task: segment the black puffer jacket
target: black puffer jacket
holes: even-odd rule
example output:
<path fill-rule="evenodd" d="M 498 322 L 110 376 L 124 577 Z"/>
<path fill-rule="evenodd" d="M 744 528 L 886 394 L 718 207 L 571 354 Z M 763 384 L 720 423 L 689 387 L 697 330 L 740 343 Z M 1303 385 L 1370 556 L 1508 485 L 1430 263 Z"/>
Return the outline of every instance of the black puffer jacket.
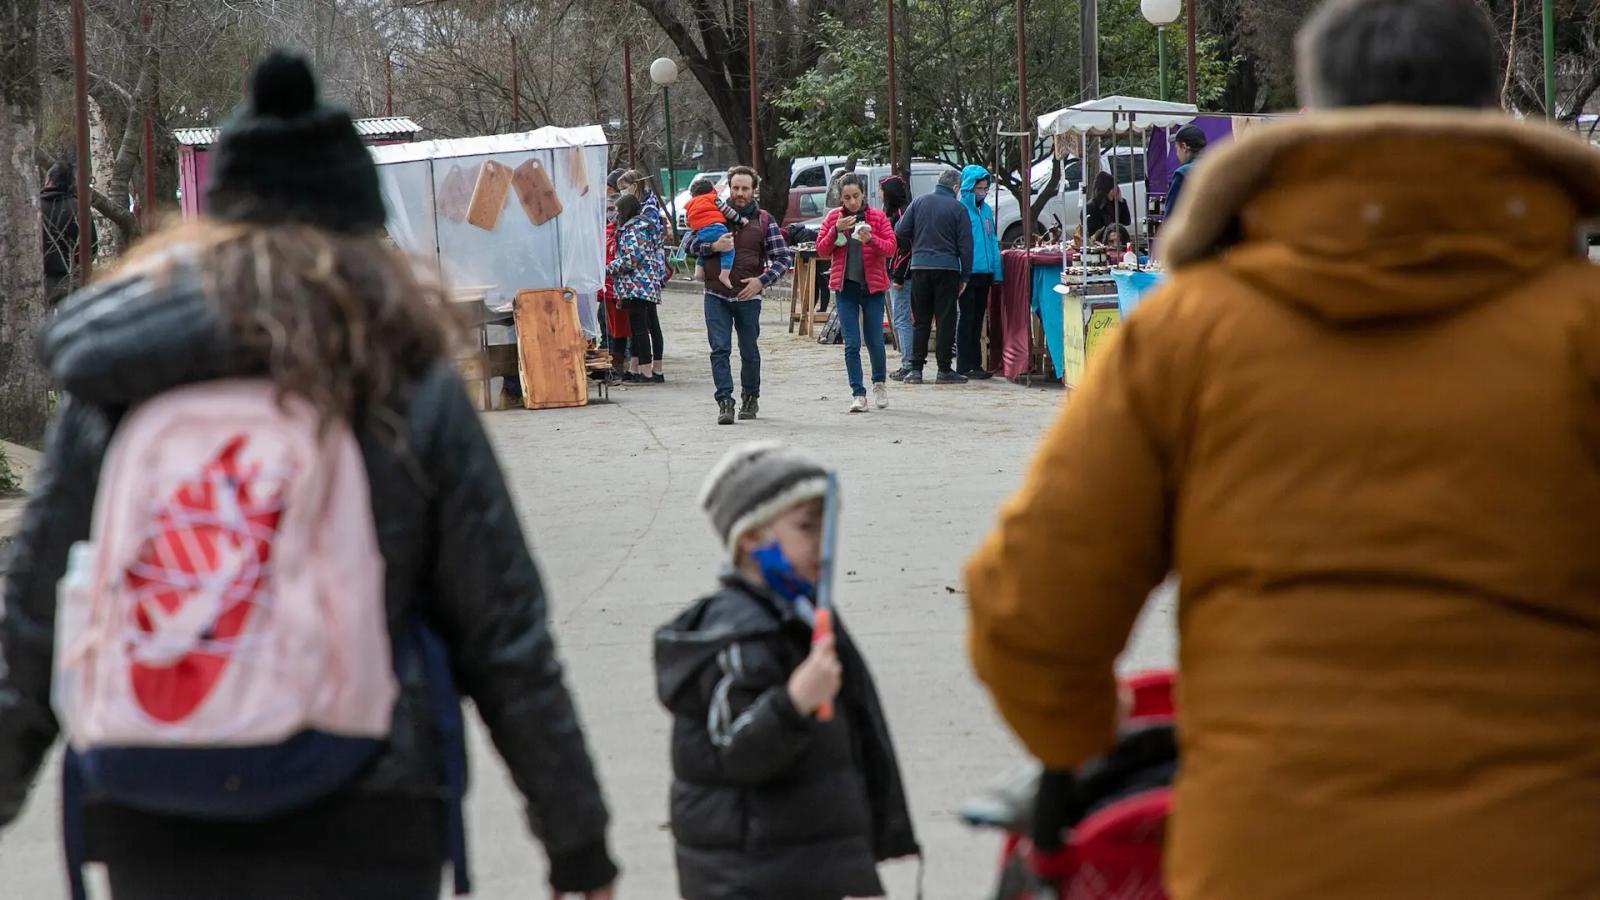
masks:
<path fill-rule="evenodd" d="M 421 614 L 449 646 L 457 687 L 473 701 L 527 803 L 529 823 L 550 854 L 552 884 L 570 892 L 602 886 L 616 875 L 606 848 L 607 813 L 547 624 L 544 594 L 495 456 L 465 391 L 447 362 L 416 375 L 393 405 L 407 424 L 409 453 L 402 455 L 359 427 L 386 576 L 390 633 L 401 634 Z M 122 413 L 137 402 L 180 384 L 263 371 L 240 357 L 199 290 L 197 275 L 182 270 L 162 285 L 136 277 L 93 288 L 66 302 L 45 340 L 45 356 L 64 396 L 48 440 L 44 465 L 5 575 L 0 638 L 0 827 L 14 820 L 58 729 L 49 704 L 56 587 L 71 543 L 87 538 L 102 455 Z M 443 860 L 445 856 L 438 749 L 425 681 L 416 669 L 404 673 L 389 746 L 355 787 L 308 810 L 268 824 L 226 825 L 180 821 L 107 806 L 89 806 L 85 822 L 91 857 L 104 860 L 164 858 L 181 845 L 188 854 L 258 852 L 332 858 L 354 865 Z"/>
<path fill-rule="evenodd" d="M 811 628 L 787 601 L 731 575 L 720 591 L 701 600 L 656 633 L 656 666 L 659 698 L 673 714 L 671 820 L 676 845 L 680 895 L 687 900 L 831 900 L 882 895 L 875 862 L 918 854 L 894 749 L 871 675 L 841 622 L 835 626 L 845 681 L 834 720 L 825 724 L 798 714 L 785 688 L 790 675 L 809 652 Z"/>

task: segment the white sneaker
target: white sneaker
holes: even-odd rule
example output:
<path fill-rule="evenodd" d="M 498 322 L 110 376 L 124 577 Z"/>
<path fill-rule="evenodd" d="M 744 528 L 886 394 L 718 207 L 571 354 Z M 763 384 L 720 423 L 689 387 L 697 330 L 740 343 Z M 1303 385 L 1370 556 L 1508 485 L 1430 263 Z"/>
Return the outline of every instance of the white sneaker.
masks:
<path fill-rule="evenodd" d="M 849 410 L 851 414 L 867 412 L 868 407 L 868 402 L 866 396 L 855 396 L 852 401 Z"/>
<path fill-rule="evenodd" d="M 874 384 L 872 389 L 873 399 L 877 408 L 881 410 L 889 407 L 888 396 L 886 384 L 880 382 Z"/>

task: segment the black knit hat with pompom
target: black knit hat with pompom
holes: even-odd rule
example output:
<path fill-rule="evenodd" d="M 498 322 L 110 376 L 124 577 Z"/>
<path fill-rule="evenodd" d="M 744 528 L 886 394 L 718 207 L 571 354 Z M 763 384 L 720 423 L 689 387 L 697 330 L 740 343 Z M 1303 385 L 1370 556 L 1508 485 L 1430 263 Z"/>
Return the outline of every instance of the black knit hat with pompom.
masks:
<path fill-rule="evenodd" d="M 275 48 L 257 63 L 251 75 L 247 102 L 229 118 L 211 155 L 206 192 L 206 213 L 218 220 L 264 224 L 305 223 L 340 232 L 357 234 L 377 231 L 387 220 L 375 164 L 345 110 L 318 102 L 318 85 L 303 55 Z"/>

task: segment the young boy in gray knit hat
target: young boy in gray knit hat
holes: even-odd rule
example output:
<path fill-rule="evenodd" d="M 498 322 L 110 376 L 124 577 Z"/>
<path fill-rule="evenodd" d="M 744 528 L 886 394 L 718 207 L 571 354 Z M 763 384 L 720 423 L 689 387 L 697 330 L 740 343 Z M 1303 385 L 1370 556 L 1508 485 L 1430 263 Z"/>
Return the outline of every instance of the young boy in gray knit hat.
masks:
<path fill-rule="evenodd" d="M 812 642 L 828 473 L 821 464 L 778 443 L 756 443 L 732 450 L 709 474 L 700 498 L 730 562 L 717 591 L 699 600 L 656 633 L 655 660 L 660 701 L 673 714 L 671 815 L 681 896 L 686 900 L 730 900 L 749 897 L 818 900 L 882 896 L 877 862 L 919 854 L 894 749 L 870 671 L 837 617 L 832 638 Z M 816 712 L 831 701 L 837 710 L 826 722 Z"/>

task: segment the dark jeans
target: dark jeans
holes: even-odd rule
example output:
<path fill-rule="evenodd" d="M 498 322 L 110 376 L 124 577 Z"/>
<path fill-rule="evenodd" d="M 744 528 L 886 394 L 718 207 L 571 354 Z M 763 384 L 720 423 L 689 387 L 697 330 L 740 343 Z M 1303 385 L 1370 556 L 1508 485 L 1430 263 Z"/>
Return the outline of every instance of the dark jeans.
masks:
<path fill-rule="evenodd" d="M 993 276 L 988 274 L 974 274 L 969 277 L 968 285 L 959 298 L 959 320 L 957 342 L 957 371 L 964 373 L 982 369 L 982 352 L 981 341 L 990 292 L 993 282 Z"/>
<path fill-rule="evenodd" d="M 641 368 L 651 366 L 654 361 L 663 357 L 664 340 L 659 318 L 659 304 L 649 300 L 630 299 L 626 301 L 630 320 L 634 356 Z"/>
<path fill-rule="evenodd" d="M 914 344 L 911 369 L 922 372 L 926 365 L 930 337 L 936 317 L 938 325 L 937 359 L 939 372 L 951 371 L 957 328 L 957 304 L 961 278 L 958 271 L 924 269 L 912 271 L 912 304 L 914 320 Z"/>
<path fill-rule="evenodd" d="M 883 383 L 886 378 L 886 361 L 883 327 L 885 293 L 869 293 L 859 283 L 847 281 L 837 296 L 837 308 L 844 344 L 844 352 L 848 379 L 854 396 L 866 396 L 860 353 L 864 341 L 868 350 L 873 384 Z"/>
<path fill-rule="evenodd" d="M 235 858 L 202 856 L 186 858 L 153 859 L 138 865 L 107 865 L 112 900 L 331 900 L 437 900 L 440 894 L 442 868 L 437 865 L 368 865 L 321 863 L 285 858 Z"/>
<path fill-rule="evenodd" d="M 760 397 L 761 360 L 758 344 L 762 298 L 740 301 L 729 301 L 707 294 L 704 298 L 704 311 L 716 400 L 721 401 L 733 398 L 731 359 L 733 332 L 737 332 L 741 365 L 741 384 L 743 397 Z"/>

